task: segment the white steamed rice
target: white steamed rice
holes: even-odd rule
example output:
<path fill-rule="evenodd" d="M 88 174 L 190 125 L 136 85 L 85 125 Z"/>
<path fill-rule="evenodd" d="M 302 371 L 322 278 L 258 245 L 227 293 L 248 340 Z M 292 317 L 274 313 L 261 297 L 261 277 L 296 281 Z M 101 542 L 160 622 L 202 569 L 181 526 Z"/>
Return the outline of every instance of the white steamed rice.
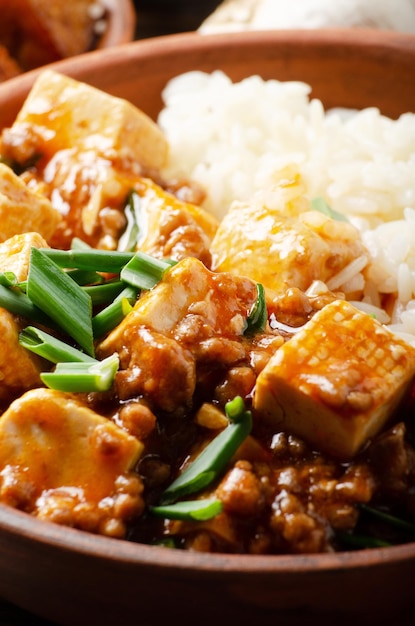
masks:
<path fill-rule="evenodd" d="M 371 256 L 370 270 L 366 269 L 363 306 L 372 312 L 380 305 L 381 294 L 399 294 L 390 317 L 378 311 L 380 318 L 415 345 L 415 113 L 405 113 L 397 121 L 385 117 L 374 107 L 357 112 L 340 110 L 325 111 L 320 100 L 310 98 L 311 87 L 301 82 L 264 81 L 257 75 L 235 84 L 222 72 L 211 73 L 189 72 L 170 81 L 163 93 L 165 106 L 159 117 L 159 123 L 171 145 L 171 159 L 165 175 L 171 177 L 184 175 L 200 183 L 208 193 L 204 207 L 221 219 L 235 200 L 246 201 L 262 190 L 272 187 L 276 173 L 286 166 L 295 164 L 307 187 L 309 198 L 324 197 L 333 209 L 346 215 L 360 231 Z M 342 283 L 362 277 L 358 261 L 342 277 Z"/>

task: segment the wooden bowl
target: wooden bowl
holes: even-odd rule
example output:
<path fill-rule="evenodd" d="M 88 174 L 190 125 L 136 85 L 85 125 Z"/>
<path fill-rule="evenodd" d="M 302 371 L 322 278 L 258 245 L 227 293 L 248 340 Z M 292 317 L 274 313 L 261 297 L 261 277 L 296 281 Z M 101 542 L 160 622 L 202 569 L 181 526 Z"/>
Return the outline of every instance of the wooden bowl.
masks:
<path fill-rule="evenodd" d="M 182 623 L 221 624 L 351 624 L 411 624 L 411 612 L 415 607 L 413 585 L 415 577 L 415 544 L 343 553 L 289 556 L 249 556 L 193 553 L 105 538 L 49 524 L 4 506 L 0 506 L 0 596 L 36 614 L 62 624 Z M 161 106 L 160 92 L 169 78 L 184 71 L 223 69 L 235 80 L 258 72 L 265 78 L 296 79 L 312 84 L 314 96 L 321 98 L 326 106 L 338 105 L 352 107 L 378 106 L 382 112 L 394 117 L 406 111 L 415 111 L 415 37 L 390 32 L 351 30 L 243 33 L 205 36 L 189 33 L 131 43 L 121 47 L 92 52 L 54 65 L 55 69 L 115 94 L 129 99 L 155 118 Z M 11 124 L 37 74 L 36 70 L 0 86 L 0 127 Z"/>
<path fill-rule="evenodd" d="M 107 8 L 108 16 L 107 28 L 103 34 L 98 40 L 96 47 L 99 50 L 119 45 L 133 41 L 135 35 L 136 15 L 133 0 L 103 0 L 103 5 Z"/>

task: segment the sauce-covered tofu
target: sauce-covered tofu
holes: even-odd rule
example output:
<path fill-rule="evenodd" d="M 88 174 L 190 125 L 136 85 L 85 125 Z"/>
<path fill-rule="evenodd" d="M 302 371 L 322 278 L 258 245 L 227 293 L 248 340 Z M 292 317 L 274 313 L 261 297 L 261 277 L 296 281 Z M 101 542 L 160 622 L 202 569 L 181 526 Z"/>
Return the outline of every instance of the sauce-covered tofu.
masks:
<path fill-rule="evenodd" d="M 249 279 L 225 274 L 216 274 L 207 269 L 199 260 L 189 257 L 178 263 L 164 274 L 163 280 L 139 299 L 132 310 L 98 347 L 97 352 L 102 358 L 116 352 L 120 355 L 121 369 L 116 376 L 119 394 L 124 398 L 143 393 L 151 398 L 156 405 L 170 411 L 180 405 L 190 405 L 196 385 L 196 363 L 209 362 L 219 368 L 223 364 L 242 359 L 245 355 L 245 348 L 241 343 L 246 324 L 246 319 L 257 298 L 257 288 L 255 283 Z"/>
<path fill-rule="evenodd" d="M 60 220 L 60 215 L 47 198 L 29 189 L 21 179 L 6 165 L 0 163 L 0 241 L 2 242 L 15 235 L 35 231 L 47 240 L 51 237 Z"/>
<path fill-rule="evenodd" d="M 48 245 L 45 239 L 35 232 L 28 232 L 30 233 L 19 234 L 12 237 L 0 244 L 0 272 L 10 272 L 14 273 L 18 281 L 23 281 L 27 279 L 29 269 L 31 250 L 32 247 L 38 248 L 46 248 Z"/>
<path fill-rule="evenodd" d="M 92 151 L 103 158 L 136 161 L 145 167 L 158 169 L 164 165 L 167 156 L 168 146 L 160 129 L 147 115 L 127 101 L 110 95 L 91 86 L 50 70 L 44 70 L 37 79 L 17 116 L 12 128 L 3 134 L 3 153 L 20 162 L 19 156 L 26 147 L 25 159 L 30 158 L 37 154 L 49 156 L 57 151 L 75 147 L 83 151 Z"/>
<path fill-rule="evenodd" d="M 0 308 L 0 334 L 2 339 L 0 345 L 0 400 L 11 400 L 18 394 L 40 384 L 40 374 L 44 365 L 42 360 L 36 355 L 28 351 L 19 344 L 19 333 L 27 323 L 3 308 Z M 26 281 L 28 273 L 31 248 L 47 247 L 46 241 L 37 233 L 27 233 L 13 236 L 0 244 L 0 272 L 10 272 L 14 273 L 18 281 Z"/>
<path fill-rule="evenodd" d="M 211 245 L 212 267 L 215 271 L 226 271 L 248 276 L 263 284 L 268 291 L 280 294 L 293 287 L 306 291 L 314 280 L 328 281 L 355 259 L 361 258 L 363 268 L 369 259 L 357 229 L 350 223 L 336 220 L 316 210 L 310 210 L 310 204 L 304 194 L 304 188 L 298 175 L 289 171 L 286 179 L 282 179 L 272 192 L 265 198 L 259 198 L 249 203 L 235 202 L 222 220 Z"/>
<path fill-rule="evenodd" d="M 369 315 L 360 311 L 345 301 L 337 300 L 322 309 L 295 335 L 278 349 L 258 377 L 254 399 L 254 407 L 259 417 L 275 424 L 275 428 L 288 431 L 300 436 L 320 450 L 338 457 L 347 459 L 356 454 L 368 440 L 380 431 L 399 403 L 415 374 L 415 350 L 394 335 Z"/>
<path fill-rule="evenodd" d="M 52 502 L 65 494 L 68 501 L 72 499 L 71 512 L 74 522 L 81 510 L 88 508 L 90 521 L 93 513 L 97 516 L 105 509 L 101 501 L 115 495 L 120 479 L 126 478 L 142 452 L 143 444 L 109 420 L 99 415 L 71 396 L 51 390 L 39 388 L 28 392 L 12 403 L 0 419 L 0 489 L 3 501 L 15 496 L 20 507 L 46 517 L 48 509 L 53 508 Z M 13 479 L 19 485 L 16 492 L 13 491 Z"/>

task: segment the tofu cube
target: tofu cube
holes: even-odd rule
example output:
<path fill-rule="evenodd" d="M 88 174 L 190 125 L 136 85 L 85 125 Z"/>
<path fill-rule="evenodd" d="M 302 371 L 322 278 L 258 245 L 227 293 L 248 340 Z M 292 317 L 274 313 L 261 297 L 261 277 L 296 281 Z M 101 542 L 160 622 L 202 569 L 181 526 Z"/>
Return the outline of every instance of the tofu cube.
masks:
<path fill-rule="evenodd" d="M 305 292 L 316 279 L 327 282 L 357 258 L 360 269 L 365 266 L 369 258 L 358 231 L 351 223 L 336 220 L 316 210 L 311 210 L 304 185 L 296 172 L 288 171 L 266 198 L 254 198 L 249 202 L 234 202 L 220 224 L 211 245 L 212 270 L 249 276 L 264 286 L 270 295 L 283 293 L 293 286 Z"/>
<path fill-rule="evenodd" d="M 415 349 L 393 334 L 372 317 L 343 300 L 336 300 L 323 308 L 295 335 L 277 350 L 258 377 L 253 404 L 258 417 L 274 424 L 276 429 L 285 430 L 301 437 L 317 449 L 341 459 L 349 459 L 359 452 L 366 442 L 380 431 L 399 404 L 414 377 L 415 371 Z"/>
<path fill-rule="evenodd" d="M 145 326 L 167 336 L 172 335 L 177 325 L 188 315 L 196 315 L 216 333 L 228 336 L 242 336 L 245 329 L 246 318 L 257 297 L 256 283 L 247 278 L 233 276 L 229 274 L 216 274 L 207 269 L 200 261 L 189 256 L 172 267 L 152 290 L 145 292 L 122 322 L 101 344 L 100 349 L 103 353 L 122 352 L 124 346 L 134 340 L 135 328 Z"/>
<path fill-rule="evenodd" d="M 38 233 L 32 232 L 15 235 L 0 244 L 0 272 L 13 272 L 19 282 L 26 280 L 28 275 L 30 262 L 31 248 L 44 248 L 48 247 L 46 240 L 41 237 Z"/>
<path fill-rule="evenodd" d="M 12 128 L 3 136 L 3 144 L 13 143 L 13 136 L 24 136 L 28 128 L 32 130 L 27 138 L 37 153 L 51 155 L 59 150 L 75 148 L 79 151 L 91 151 L 110 160 L 127 160 L 140 163 L 144 167 L 157 169 L 163 166 L 167 160 L 168 145 L 161 130 L 146 114 L 126 100 L 112 96 L 98 89 L 51 70 L 44 70 L 37 79 L 17 116 Z"/>
<path fill-rule="evenodd" d="M 47 198 L 31 191 L 19 177 L 6 165 L 0 163 L 0 243 L 15 235 L 30 232 L 36 232 L 47 240 L 52 236 L 61 218 L 59 212 L 55 209 Z"/>
<path fill-rule="evenodd" d="M 0 422 L 0 471 L 7 466 L 26 468 L 26 478 L 34 487 L 34 498 L 46 490 L 62 487 L 73 487 L 82 489 L 87 501 L 98 503 L 101 499 L 114 493 L 114 483 L 119 476 L 132 468 L 142 452 L 143 444 L 109 420 L 99 415 L 70 396 L 53 390 L 38 388 L 28 392 L 13 402 L 2 416 Z"/>

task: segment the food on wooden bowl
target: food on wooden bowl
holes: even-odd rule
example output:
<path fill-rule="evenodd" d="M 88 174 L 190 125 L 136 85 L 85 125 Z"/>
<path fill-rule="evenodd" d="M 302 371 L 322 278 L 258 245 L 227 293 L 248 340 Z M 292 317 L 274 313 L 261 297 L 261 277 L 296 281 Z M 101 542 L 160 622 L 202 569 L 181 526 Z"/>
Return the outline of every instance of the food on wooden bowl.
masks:
<path fill-rule="evenodd" d="M 128 0 L 115 1 L 107 0 L 72 0 L 68 3 L 64 0 L 0 0 L 1 21 L 0 26 L 0 82 L 26 71 L 65 58 L 86 52 L 95 48 L 106 47 L 131 41 L 134 37 L 135 17 L 133 4 Z"/>
<path fill-rule="evenodd" d="M 11 81 L 0 97 L 4 109 L 1 154 L 0 301 L 4 334 L 0 467 L 0 563 L 7 573 L 0 594 L 22 606 L 62 623 L 74 623 L 87 613 L 105 623 L 132 616 L 138 603 L 142 620 L 186 617 L 189 593 L 213 620 L 219 602 L 222 618 L 272 623 L 287 612 L 298 617 L 343 611 L 350 617 L 388 614 L 410 608 L 415 565 L 413 488 L 415 483 L 412 413 L 415 360 L 413 314 L 413 246 L 410 231 L 414 211 L 412 82 L 407 82 L 415 53 L 413 38 L 379 33 L 316 32 L 205 37 L 185 34 L 85 56 Z M 339 84 L 353 69 L 360 68 L 352 97 L 326 83 L 328 74 Z M 376 71 L 387 76 L 384 95 L 367 89 Z M 32 557 L 43 563 L 39 578 L 28 574 Z M 324 110 L 353 104 L 365 111 Z M 385 58 L 396 64 L 394 73 L 385 73 Z M 64 603 L 64 590 L 71 587 L 73 601 Z M 308 82 L 318 91 L 310 100 Z M 378 597 L 379 584 L 389 593 Z"/>

